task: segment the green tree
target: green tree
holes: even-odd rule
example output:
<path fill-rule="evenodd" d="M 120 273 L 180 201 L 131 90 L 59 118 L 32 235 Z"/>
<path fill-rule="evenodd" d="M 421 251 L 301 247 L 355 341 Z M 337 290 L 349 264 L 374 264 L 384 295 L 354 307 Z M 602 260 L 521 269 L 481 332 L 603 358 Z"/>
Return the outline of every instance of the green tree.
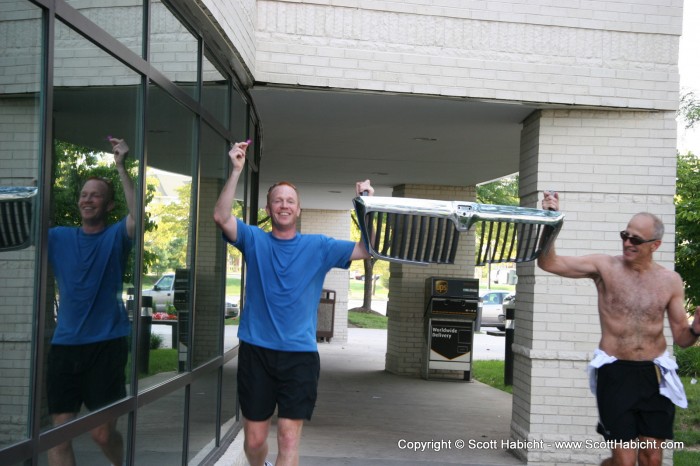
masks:
<path fill-rule="evenodd" d="M 476 191 L 478 203 L 485 204 L 515 206 L 519 205 L 519 175 L 511 175 L 486 184 L 478 185 Z M 478 222 L 475 229 L 476 245 L 477 251 L 482 251 L 482 256 L 489 257 L 497 246 L 503 244 L 509 244 L 515 232 L 511 229 L 507 235 L 503 231 L 499 232 L 498 237 L 492 238 L 489 244 L 481 244 L 488 236 L 482 238 L 484 223 Z M 489 262 L 488 267 L 487 277 L 490 277 L 491 264 Z"/>
<path fill-rule="evenodd" d="M 99 152 L 87 147 L 74 144 L 64 141 L 56 140 L 54 147 L 52 193 L 52 201 L 50 217 L 52 225 L 71 226 L 81 226 L 81 218 L 77 203 L 84 181 L 93 176 L 109 179 L 115 187 L 115 206 L 108 218 L 108 223 L 115 223 L 128 214 L 128 209 L 118 174 L 111 161 L 111 157 L 104 152 Z M 138 174 L 138 161 L 131 157 L 127 157 L 124 164 L 134 180 Z M 126 271 L 125 282 L 133 284 L 133 256 L 130 256 Z M 155 186 L 147 185 L 146 203 L 150 202 L 155 191 Z M 145 231 L 151 231 L 156 227 L 146 214 L 145 223 Z M 153 259 L 146 254 L 144 262 L 144 270 Z M 105 151 L 109 150 L 109 143 L 106 143 Z"/>
<path fill-rule="evenodd" d="M 477 186 L 476 194 L 477 202 L 487 204 L 516 206 L 519 205 L 519 175 L 511 175 L 488 183 Z"/>
<path fill-rule="evenodd" d="M 700 163 L 695 155 L 691 153 L 677 155 L 677 169 L 676 192 L 674 199 L 676 211 L 676 253 L 675 268 L 684 280 L 688 311 L 693 312 L 696 305 L 700 304 L 700 242 L 700 176 Z M 678 114 L 684 122 L 686 128 L 693 128 L 700 120 L 700 102 L 693 91 L 685 91 L 682 95 Z"/>
<path fill-rule="evenodd" d="M 153 254 L 154 260 L 151 267 L 153 272 L 159 274 L 186 267 L 187 247 L 189 235 L 190 217 L 191 181 L 177 188 L 177 202 L 167 203 L 154 203 L 150 205 L 148 211 L 157 224 L 157 228 L 144 236 L 145 250 Z"/>
<path fill-rule="evenodd" d="M 361 307 L 350 309 L 351 311 L 362 312 L 373 312 L 372 307 L 372 299 L 376 286 L 377 281 L 372 278 L 376 275 L 380 275 L 379 280 L 388 280 L 390 267 L 388 262 L 384 261 L 378 261 L 373 257 L 362 261 L 363 265 L 363 274 L 365 278 L 364 282 L 363 297 L 363 302 Z M 353 209 L 351 212 L 351 240 L 359 242 L 361 235 L 356 213 Z"/>
<path fill-rule="evenodd" d="M 674 200 L 676 211 L 676 249 L 675 270 L 683 277 L 689 310 L 693 310 L 700 302 L 700 161 L 691 153 L 683 155 L 678 154 L 677 161 L 677 171 L 676 192 Z"/>
<path fill-rule="evenodd" d="M 700 119 L 700 101 L 695 95 L 694 91 L 690 90 L 691 91 L 686 91 L 682 94 L 678 113 L 684 121 L 686 128 L 691 128 L 695 126 Z"/>

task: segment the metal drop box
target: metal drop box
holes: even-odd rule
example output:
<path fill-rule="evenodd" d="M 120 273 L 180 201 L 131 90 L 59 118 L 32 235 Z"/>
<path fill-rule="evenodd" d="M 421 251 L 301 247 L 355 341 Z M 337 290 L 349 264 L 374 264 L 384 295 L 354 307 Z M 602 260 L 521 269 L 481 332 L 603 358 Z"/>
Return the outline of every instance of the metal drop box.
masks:
<path fill-rule="evenodd" d="M 335 313 L 336 293 L 334 290 L 324 289 L 323 288 L 317 311 L 317 328 L 316 335 L 317 341 L 324 341 L 329 342 L 334 335 L 334 325 Z"/>
<path fill-rule="evenodd" d="M 431 376 L 431 370 L 444 370 L 463 371 L 463 378 L 466 382 L 471 380 L 473 338 L 478 317 L 479 307 L 479 279 L 430 277 L 425 281 L 425 303 L 426 361 L 424 365 L 424 378 L 428 380 Z"/>

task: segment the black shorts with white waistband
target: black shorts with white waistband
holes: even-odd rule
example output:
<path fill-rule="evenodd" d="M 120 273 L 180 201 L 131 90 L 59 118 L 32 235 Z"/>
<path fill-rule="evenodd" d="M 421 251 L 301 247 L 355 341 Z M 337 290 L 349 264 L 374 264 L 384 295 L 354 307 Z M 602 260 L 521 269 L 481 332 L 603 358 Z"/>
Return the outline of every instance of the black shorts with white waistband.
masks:
<path fill-rule="evenodd" d="M 660 374 L 656 365 L 651 361 L 629 361 L 619 360 L 601 367 L 597 371 L 597 399 L 599 415 L 598 432 L 607 440 L 628 441 L 642 436 L 660 439 L 672 439 L 675 407 L 670 399 L 660 394 L 659 390 Z"/>

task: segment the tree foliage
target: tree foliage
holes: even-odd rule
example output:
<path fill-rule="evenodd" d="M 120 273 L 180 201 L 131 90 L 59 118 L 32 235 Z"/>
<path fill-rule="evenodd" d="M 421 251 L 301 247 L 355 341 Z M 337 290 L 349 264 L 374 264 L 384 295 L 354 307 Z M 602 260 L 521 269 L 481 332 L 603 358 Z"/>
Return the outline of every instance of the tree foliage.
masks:
<path fill-rule="evenodd" d="M 477 202 L 483 204 L 487 204 L 513 206 L 519 206 L 519 175 L 512 175 L 489 183 L 477 186 Z M 515 234 L 512 228 L 507 234 L 503 231 L 499 232 L 498 237 L 492 238 L 489 244 L 483 244 L 485 237 L 482 240 L 483 226 L 481 222 L 476 224 L 475 233 L 477 250 L 482 252 L 482 256 L 487 257 L 491 256 L 498 245 L 509 244 L 512 240 L 512 236 Z"/>
<path fill-rule="evenodd" d="M 676 192 L 674 200 L 676 211 L 676 253 L 675 268 L 684 280 L 688 311 L 692 312 L 700 302 L 700 247 L 700 163 L 695 155 L 691 153 L 677 155 L 677 169 Z M 679 112 L 680 116 L 684 120 L 686 128 L 693 128 L 700 120 L 700 102 L 693 91 L 686 91 L 682 94 Z"/>
<path fill-rule="evenodd" d="M 679 154 L 677 158 L 677 170 L 676 193 L 674 200 L 676 209 L 676 252 L 675 267 L 677 272 L 683 277 L 685 284 L 686 298 L 688 302 L 688 308 L 692 311 L 700 302 L 700 160 L 691 153 L 683 155 Z"/>
<path fill-rule="evenodd" d="M 153 202 L 147 210 L 157 225 L 154 230 L 144 235 L 144 249 L 153 255 L 153 261 L 151 265 L 151 271 L 159 275 L 167 272 L 186 267 L 187 249 L 189 235 L 191 195 L 191 182 L 187 182 L 176 189 L 177 201 L 170 203 Z M 153 183 L 157 183 L 154 179 Z"/>
<path fill-rule="evenodd" d="M 700 101 L 696 96 L 694 91 L 687 91 L 682 94 L 679 109 L 679 113 L 685 123 L 686 128 L 693 128 L 697 122 L 700 121 Z"/>
<path fill-rule="evenodd" d="M 128 214 L 128 210 L 118 173 L 114 167 L 111 155 L 64 141 L 56 141 L 54 146 L 52 203 L 50 217 L 52 226 L 81 226 L 81 218 L 78 206 L 78 201 L 81 189 L 86 180 L 91 177 L 101 177 L 110 180 L 115 188 L 115 206 L 108 216 L 108 224 L 115 223 Z M 138 161 L 131 157 L 127 157 L 124 165 L 134 180 L 138 174 Z M 133 283 L 133 254 L 129 259 L 126 271 L 125 282 Z M 152 199 L 155 191 L 155 187 L 147 184 L 146 204 Z M 146 231 L 154 230 L 155 225 L 146 215 L 145 226 Z M 145 255 L 144 270 L 153 261 L 153 256 Z"/>
<path fill-rule="evenodd" d="M 478 203 L 500 205 L 504 205 L 515 206 L 519 205 L 519 175 L 514 175 L 505 177 L 489 183 L 477 186 L 476 197 Z"/>
<path fill-rule="evenodd" d="M 376 282 L 373 278 L 376 275 L 380 275 L 380 279 L 388 280 L 389 272 L 389 263 L 384 261 L 377 261 L 376 258 L 370 258 L 362 261 L 363 272 L 364 278 L 363 303 L 361 307 L 352 309 L 352 311 L 363 312 L 372 312 L 372 297 L 374 293 Z M 355 210 L 351 211 L 351 239 L 354 241 L 359 241 L 361 237 L 359 224 Z"/>

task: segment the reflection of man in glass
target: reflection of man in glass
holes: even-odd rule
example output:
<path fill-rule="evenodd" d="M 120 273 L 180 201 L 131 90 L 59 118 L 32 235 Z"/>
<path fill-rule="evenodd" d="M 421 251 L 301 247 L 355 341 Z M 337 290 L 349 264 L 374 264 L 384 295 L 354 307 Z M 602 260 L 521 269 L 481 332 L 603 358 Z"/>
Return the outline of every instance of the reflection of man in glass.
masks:
<path fill-rule="evenodd" d="M 110 181 L 100 178 L 90 178 L 83 185 L 78 203 L 82 223 L 80 227 L 54 227 L 49 230 L 49 260 L 58 284 L 59 300 L 57 324 L 48 358 L 47 389 L 49 411 L 55 426 L 75 418 L 83 405 L 89 410 L 95 410 L 126 396 L 125 385 L 125 369 L 128 353 L 127 337 L 130 331 L 129 321 L 122 298 L 124 271 L 134 232 L 134 185 L 125 168 L 124 161 L 129 148 L 123 140 L 111 138 L 115 163 L 125 195 L 129 214 L 116 224 L 107 225 L 108 214 L 114 207 L 114 190 Z M 116 419 L 92 429 L 91 436 L 113 465 L 122 465 L 124 452 L 122 435 L 116 430 Z M 71 441 L 57 446 L 49 451 L 49 461 L 52 466 L 75 465 L 75 459 Z"/>

